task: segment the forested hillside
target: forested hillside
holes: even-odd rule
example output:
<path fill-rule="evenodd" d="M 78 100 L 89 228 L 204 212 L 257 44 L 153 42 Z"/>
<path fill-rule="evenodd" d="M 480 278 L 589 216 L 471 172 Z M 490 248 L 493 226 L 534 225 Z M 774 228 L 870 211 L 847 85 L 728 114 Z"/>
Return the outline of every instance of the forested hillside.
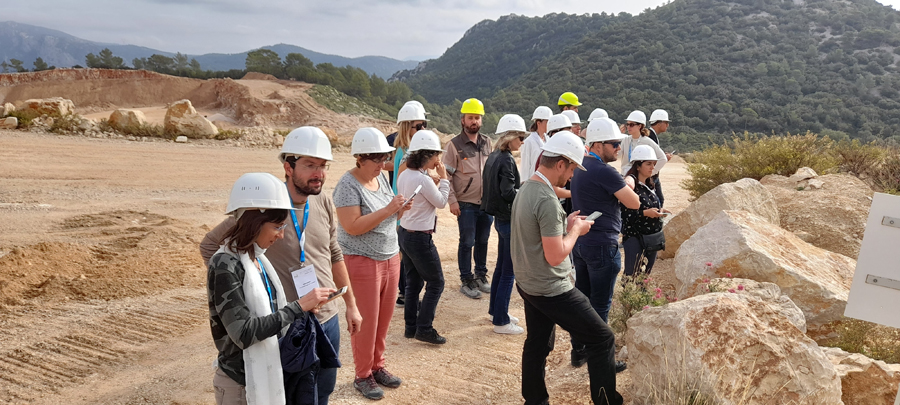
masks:
<path fill-rule="evenodd" d="M 483 96 L 489 111 L 528 114 L 538 105 L 552 105 L 563 91 L 575 91 L 586 105 L 580 111 L 584 119 L 594 107 L 604 108 L 620 123 L 632 109 L 668 109 L 673 120 L 669 142 L 691 149 L 734 132 L 786 133 L 812 131 L 836 138 L 887 139 L 900 143 L 900 80 L 897 63 L 900 57 L 900 13 L 871 0 L 795 0 L 677 0 L 634 17 L 627 15 L 568 16 L 556 14 L 537 19 L 513 16 L 478 24 L 440 58 L 431 62 L 406 81 L 415 92 L 435 102 Z M 574 24 L 564 25 L 557 22 L 567 17 Z"/>

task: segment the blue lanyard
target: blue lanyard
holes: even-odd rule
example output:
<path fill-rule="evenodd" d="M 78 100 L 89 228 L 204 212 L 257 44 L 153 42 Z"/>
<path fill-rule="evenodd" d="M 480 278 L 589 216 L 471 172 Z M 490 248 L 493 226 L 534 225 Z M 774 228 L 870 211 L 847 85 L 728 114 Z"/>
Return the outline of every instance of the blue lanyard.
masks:
<path fill-rule="evenodd" d="M 309 214 L 309 204 L 308 197 L 304 207 L 303 223 L 303 227 L 301 229 L 296 215 L 295 210 L 290 210 L 290 214 L 297 234 L 300 248 L 300 260 L 301 264 L 305 263 L 305 229 L 307 226 Z M 293 206 L 293 202 L 291 201 L 291 202 Z"/>
<path fill-rule="evenodd" d="M 606 163 L 600 157 L 593 152 L 589 152 L 589 154 L 597 159 L 602 163 Z"/>
<path fill-rule="evenodd" d="M 261 272 L 261 276 L 263 279 L 267 292 L 269 299 L 269 303 L 273 314 L 276 310 L 273 300 L 274 300 L 270 285 L 266 271 L 264 270 L 265 268 L 259 258 L 256 258 L 260 266 Z"/>

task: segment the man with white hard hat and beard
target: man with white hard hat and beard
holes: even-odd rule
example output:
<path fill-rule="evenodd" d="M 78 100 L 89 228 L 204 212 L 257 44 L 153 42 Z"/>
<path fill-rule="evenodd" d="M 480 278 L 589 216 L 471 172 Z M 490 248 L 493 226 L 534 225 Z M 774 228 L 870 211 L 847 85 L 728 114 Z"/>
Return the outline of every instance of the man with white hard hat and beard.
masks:
<path fill-rule="evenodd" d="M 333 159 L 330 142 L 325 134 L 319 128 L 307 126 L 295 129 L 286 137 L 279 157 L 285 171 L 286 185 L 291 202 L 296 211 L 292 211 L 283 237 L 265 251 L 283 286 L 287 302 L 298 300 L 291 272 L 313 266 L 319 287 L 340 289 L 346 286 L 348 290 L 342 297 L 346 305 L 346 318 L 349 335 L 355 335 L 359 330 L 362 320 L 358 311 L 340 246 L 337 240 L 337 225 L 334 204 L 329 193 L 321 194 L 329 164 Z M 336 352 L 340 350 L 340 324 L 337 316 L 339 309 L 336 300 L 319 307 L 316 317 Z M 201 254 L 207 263 L 222 243 L 228 230 L 236 223 L 235 218 L 228 218 L 208 233 L 200 245 Z M 319 369 L 316 376 L 318 404 L 327 404 L 330 395 L 334 390 L 337 373 L 337 368 Z"/>

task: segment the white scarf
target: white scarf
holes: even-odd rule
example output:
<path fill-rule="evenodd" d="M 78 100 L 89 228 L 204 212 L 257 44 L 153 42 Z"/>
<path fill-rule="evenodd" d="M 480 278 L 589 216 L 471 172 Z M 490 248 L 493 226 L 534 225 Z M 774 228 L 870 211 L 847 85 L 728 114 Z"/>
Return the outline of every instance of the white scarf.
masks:
<path fill-rule="evenodd" d="M 283 378 L 279 346 L 277 336 L 272 336 L 243 349 L 247 401 L 247 405 L 285 405 L 285 398 Z M 256 267 L 247 253 L 238 254 L 228 249 L 227 244 L 221 246 L 217 253 L 225 252 L 239 259 L 245 271 L 242 285 L 245 301 L 251 317 L 260 317 L 270 315 L 272 311 L 266 288 Z M 267 276 L 275 291 L 277 308 L 282 308 L 286 305 L 286 301 L 282 285 L 273 267 L 264 254 L 266 250 L 261 248 L 254 243 L 255 255 L 262 263 Z M 281 332 L 286 334 L 287 325 Z"/>

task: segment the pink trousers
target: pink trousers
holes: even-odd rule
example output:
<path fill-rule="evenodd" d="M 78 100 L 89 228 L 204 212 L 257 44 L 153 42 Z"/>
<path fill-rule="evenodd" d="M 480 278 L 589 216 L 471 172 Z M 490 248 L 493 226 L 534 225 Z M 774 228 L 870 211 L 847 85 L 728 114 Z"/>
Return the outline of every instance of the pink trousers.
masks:
<path fill-rule="evenodd" d="M 398 254 L 385 261 L 377 261 L 364 256 L 346 255 L 344 257 L 357 306 L 363 319 L 360 331 L 351 337 L 356 378 L 367 378 L 376 370 L 384 367 L 385 361 L 384 353 L 386 345 L 385 341 L 397 299 L 400 270 L 400 259 Z"/>

